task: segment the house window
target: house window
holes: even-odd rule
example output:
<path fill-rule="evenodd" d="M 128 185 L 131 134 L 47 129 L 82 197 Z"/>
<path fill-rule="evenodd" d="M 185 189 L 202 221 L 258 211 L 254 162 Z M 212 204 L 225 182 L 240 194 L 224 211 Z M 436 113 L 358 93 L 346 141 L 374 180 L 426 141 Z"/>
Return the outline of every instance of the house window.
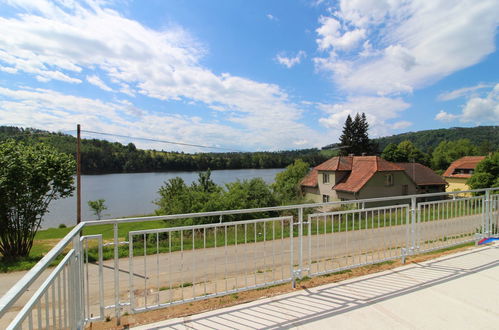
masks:
<path fill-rule="evenodd" d="M 386 175 L 385 176 L 385 186 L 391 186 L 395 183 L 394 182 L 393 174 L 388 174 Z"/>
<path fill-rule="evenodd" d="M 408 185 L 402 185 L 402 195 L 408 195 Z"/>
<path fill-rule="evenodd" d="M 325 203 L 330 201 L 330 196 L 328 195 L 323 195 L 323 202 Z"/>
<path fill-rule="evenodd" d="M 324 173 L 323 176 L 323 183 L 326 184 L 330 182 L 330 179 L 329 174 Z"/>

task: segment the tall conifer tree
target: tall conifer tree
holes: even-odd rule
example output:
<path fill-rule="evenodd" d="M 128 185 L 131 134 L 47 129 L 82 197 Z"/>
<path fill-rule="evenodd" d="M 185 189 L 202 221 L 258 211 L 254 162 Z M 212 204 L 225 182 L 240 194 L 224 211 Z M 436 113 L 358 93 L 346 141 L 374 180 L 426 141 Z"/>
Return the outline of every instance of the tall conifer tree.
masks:
<path fill-rule="evenodd" d="M 353 121 L 349 114 L 346 120 L 340 139 L 340 155 L 347 155 L 352 154 L 358 156 L 363 154 L 368 155 L 374 155 L 377 151 L 377 146 L 373 141 L 369 139 L 368 134 L 369 125 L 364 112 L 361 116 L 358 112 Z"/>

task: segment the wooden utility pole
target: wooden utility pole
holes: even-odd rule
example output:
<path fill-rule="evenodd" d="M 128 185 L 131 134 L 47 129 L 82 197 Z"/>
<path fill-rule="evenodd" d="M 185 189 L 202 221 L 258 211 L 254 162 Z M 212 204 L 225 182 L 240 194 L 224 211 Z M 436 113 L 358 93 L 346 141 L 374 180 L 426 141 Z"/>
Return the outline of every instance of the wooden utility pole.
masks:
<path fill-rule="evenodd" d="M 81 159 L 80 140 L 81 140 L 80 133 L 80 124 L 77 124 L 77 215 L 76 219 L 78 225 L 81 221 Z"/>

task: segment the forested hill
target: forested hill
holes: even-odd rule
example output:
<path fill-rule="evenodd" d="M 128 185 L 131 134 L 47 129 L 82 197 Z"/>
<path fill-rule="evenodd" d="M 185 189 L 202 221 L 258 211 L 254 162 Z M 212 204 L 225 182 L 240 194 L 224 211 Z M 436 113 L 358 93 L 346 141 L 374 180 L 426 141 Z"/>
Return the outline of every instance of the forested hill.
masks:
<path fill-rule="evenodd" d="M 124 145 L 120 143 L 94 139 L 82 139 L 82 170 L 84 174 L 141 172 L 192 170 L 221 169 L 274 168 L 282 168 L 292 163 L 296 159 L 301 159 L 313 166 L 317 165 L 336 154 L 336 150 L 329 150 L 309 149 L 271 152 L 261 152 L 201 153 L 186 153 L 137 149 L 134 144 Z M 472 128 L 460 128 L 440 129 L 411 132 L 375 139 L 379 145 L 378 149 L 380 154 L 389 143 L 397 144 L 403 141 L 408 140 L 425 153 L 431 153 L 442 140 L 453 141 L 465 138 L 470 140 L 471 144 L 486 150 L 499 150 L 499 126 L 481 126 Z M 44 142 L 67 154 L 76 155 L 76 138 L 70 135 L 49 132 L 35 129 L 0 126 L 0 141 L 11 138 L 28 143 Z M 323 149 L 335 148 L 338 144 L 331 144 Z"/>
<path fill-rule="evenodd" d="M 414 132 L 409 132 L 391 136 L 376 139 L 379 145 L 379 150 L 382 151 L 390 143 L 398 144 L 403 141 L 408 140 L 412 142 L 415 146 L 425 152 L 428 152 L 434 149 L 440 142 L 445 140 L 450 141 L 461 139 L 469 139 L 473 145 L 480 146 L 488 143 L 488 149 L 499 149 L 499 126 L 480 126 L 471 128 L 457 127 L 446 129 L 437 129 Z"/>
<path fill-rule="evenodd" d="M 134 144 L 124 145 L 120 143 L 94 139 L 82 139 L 81 150 L 82 174 L 119 173 L 191 170 L 224 169 L 271 168 L 283 168 L 299 158 L 313 166 L 317 165 L 332 156 L 331 152 L 321 151 L 317 149 L 310 149 L 270 152 L 252 152 L 242 153 L 238 152 L 224 153 L 198 153 L 194 154 L 137 149 Z M 33 129 L 26 129 L 14 127 L 0 126 L 0 141 L 10 138 L 28 143 L 35 143 L 42 142 L 48 144 L 65 153 L 76 155 L 76 138 L 70 135 Z"/>

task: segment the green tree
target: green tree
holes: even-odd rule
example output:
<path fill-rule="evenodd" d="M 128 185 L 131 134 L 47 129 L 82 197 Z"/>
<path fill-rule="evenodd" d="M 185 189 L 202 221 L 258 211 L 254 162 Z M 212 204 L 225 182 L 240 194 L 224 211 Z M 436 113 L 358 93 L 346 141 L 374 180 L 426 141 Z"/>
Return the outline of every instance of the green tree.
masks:
<path fill-rule="evenodd" d="M 431 165 L 433 169 L 438 170 L 443 170 L 447 169 L 450 164 L 454 161 L 464 156 L 470 156 L 477 155 L 478 151 L 477 147 L 471 144 L 470 140 L 466 139 L 461 139 L 454 141 L 442 141 L 435 149 L 432 154 Z"/>
<path fill-rule="evenodd" d="M 105 199 L 97 199 L 99 200 L 90 201 L 86 202 L 88 203 L 88 205 L 98 219 L 99 220 L 101 220 L 102 214 L 103 211 L 107 210 L 107 206 L 105 204 Z"/>
<path fill-rule="evenodd" d="M 415 162 L 427 165 L 429 164 L 429 156 L 416 148 L 412 142 L 406 140 L 401 142 L 397 145 L 393 144 L 389 144 L 383 151 L 381 157 L 389 161 L 396 162 Z"/>
<path fill-rule="evenodd" d="M 496 152 L 491 155 L 487 157 L 476 166 L 474 173 L 468 181 L 467 184 L 473 189 L 478 189 L 494 187 L 499 187 L 499 152 Z"/>
<path fill-rule="evenodd" d="M 0 144 L 0 253 L 7 259 L 17 259 L 28 256 L 33 244 L 34 237 L 41 225 L 43 217 L 48 211 L 50 201 L 70 196 L 74 190 L 73 183 L 73 175 L 75 171 L 75 163 L 71 156 L 60 153 L 54 149 L 43 144 L 29 145 L 9 140 Z"/>
<path fill-rule="evenodd" d="M 386 146 L 381 155 L 382 158 L 388 161 L 395 162 L 402 162 L 404 158 L 404 155 L 400 154 L 398 147 L 398 145 L 394 143 L 391 143 Z"/>
<path fill-rule="evenodd" d="M 373 141 L 369 139 L 368 134 L 369 125 L 363 112 L 361 116 L 358 112 L 353 121 L 349 114 L 348 115 L 343 128 L 342 134 L 340 137 L 340 155 L 347 155 L 351 154 L 356 155 L 363 155 L 361 154 L 371 155 L 377 153 L 377 144 Z"/>
<path fill-rule="evenodd" d="M 309 170 L 309 165 L 301 160 L 299 159 L 292 164 L 286 167 L 286 169 L 276 175 L 275 181 L 272 185 L 272 188 L 275 194 L 278 201 L 282 204 L 288 204 L 292 203 L 296 201 L 301 197 L 301 193 L 299 185 L 300 181 L 306 176 Z"/>
<path fill-rule="evenodd" d="M 188 187 L 181 178 L 176 177 L 169 180 L 159 189 L 160 199 L 155 202 L 159 207 L 155 214 L 161 215 L 206 212 L 224 209 L 223 202 L 223 189 L 212 181 L 210 177 L 210 172 L 199 172 L 198 182 L 193 183 Z M 183 225 L 190 225 L 213 222 L 218 219 L 205 217 L 203 218 L 194 218 L 183 221 Z"/>
<path fill-rule="evenodd" d="M 267 207 L 278 205 L 278 202 L 269 185 L 266 184 L 262 178 L 254 178 L 253 179 L 233 182 L 226 185 L 227 190 L 224 192 L 223 203 L 223 207 L 228 210 L 235 209 L 243 209 Z M 243 215 L 244 218 L 260 218 L 274 215 L 265 211 L 265 213 L 254 213 Z M 229 216 L 225 219 L 231 221 L 242 219 L 242 216 Z"/>

